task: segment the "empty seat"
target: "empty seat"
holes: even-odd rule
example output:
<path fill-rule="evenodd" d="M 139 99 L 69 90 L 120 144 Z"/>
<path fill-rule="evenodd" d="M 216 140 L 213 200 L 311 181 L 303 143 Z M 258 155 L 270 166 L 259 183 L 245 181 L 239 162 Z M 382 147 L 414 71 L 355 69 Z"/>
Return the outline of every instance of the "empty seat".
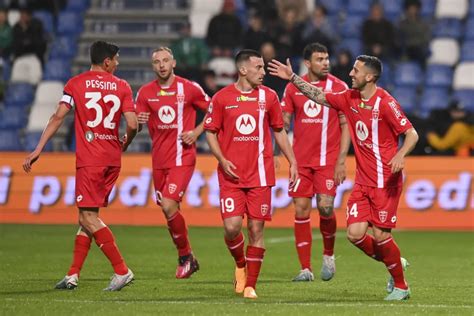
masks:
<path fill-rule="evenodd" d="M 0 113 L 0 129 L 19 129 L 24 128 L 27 122 L 27 109 L 23 107 L 11 107 L 3 110 L 3 113 Z M 0 141 L 4 141 L 1 139 L 0 137 Z"/>
<path fill-rule="evenodd" d="M 35 149 L 42 134 L 42 130 L 37 132 L 27 132 L 24 137 L 23 141 L 24 145 L 24 150 L 30 152 L 34 150 Z M 46 144 L 43 150 L 44 152 L 48 152 L 53 151 L 53 144 L 52 140 L 51 140 L 46 143 Z"/>
<path fill-rule="evenodd" d="M 13 9 L 8 11 L 8 21 L 9 25 L 13 27 L 19 20 L 20 18 L 20 11 L 15 9 Z"/>
<path fill-rule="evenodd" d="M 41 80 L 42 74 L 42 69 L 40 61 L 36 55 L 29 54 L 19 57 L 14 61 L 10 80 L 13 82 L 25 82 L 30 84 L 35 85 Z"/>
<path fill-rule="evenodd" d="M 381 0 L 383 1 L 380 1 L 384 9 L 384 13 L 388 20 L 395 21 L 401 16 L 402 12 L 402 1 L 385 0 Z"/>
<path fill-rule="evenodd" d="M 78 47 L 77 42 L 75 39 L 69 36 L 60 36 L 55 39 L 52 45 L 50 52 L 50 59 L 62 58 L 69 59 L 73 58 L 76 55 Z"/>
<path fill-rule="evenodd" d="M 459 45 L 457 40 L 450 38 L 440 38 L 438 39 L 433 39 L 430 43 L 430 48 L 431 54 L 429 58 L 428 63 L 440 64 L 444 65 L 453 66 L 459 60 L 460 50 Z"/>
<path fill-rule="evenodd" d="M 425 88 L 420 98 L 420 113 L 423 117 L 427 117 L 430 111 L 436 109 L 442 109 L 448 107 L 449 96 L 448 89 L 432 88 Z"/>
<path fill-rule="evenodd" d="M 402 62 L 397 67 L 397 75 L 394 80 L 397 86 L 410 86 L 414 87 L 419 86 L 420 80 L 423 76 L 423 72 L 419 64 L 414 62 Z"/>
<path fill-rule="evenodd" d="M 444 18 L 439 20 L 438 20 L 435 25 L 433 35 L 434 33 L 434 37 L 443 37 L 460 38 L 462 35 L 463 26 L 461 22 L 461 20 L 454 18 Z"/>
<path fill-rule="evenodd" d="M 474 40 L 468 40 L 463 43 L 461 49 L 461 56 L 460 60 L 461 62 L 474 61 Z"/>
<path fill-rule="evenodd" d="M 465 90 L 458 90 L 454 92 L 453 97 L 459 100 L 464 106 L 467 109 L 471 112 L 474 112 L 474 89 L 469 90 L 467 89 Z"/>
<path fill-rule="evenodd" d="M 342 7 L 343 9 L 346 5 L 345 0 L 321 0 L 317 2 L 319 3 L 317 4 L 324 6 L 327 10 L 330 16 L 331 15 L 335 15 L 340 13 Z"/>
<path fill-rule="evenodd" d="M 450 66 L 431 64 L 426 68 L 425 81 L 425 85 L 428 87 L 442 87 L 446 88 L 451 86 L 453 77 L 453 70 Z"/>
<path fill-rule="evenodd" d="M 43 79 L 44 80 L 60 81 L 65 82 L 71 77 L 71 63 L 63 59 L 52 59 L 46 64 Z"/>
<path fill-rule="evenodd" d="M 190 11 L 190 17 L 189 17 L 192 27 L 191 32 L 193 36 L 203 38 L 206 36 L 209 23 L 212 17 L 220 11 L 222 7 L 223 0 L 193 0 L 192 3 L 192 7 Z"/>
<path fill-rule="evenodd" d="M 364 15 L 360 15 L 352 14 L 353 15 L 348 15 L 342 23 L 340 27 L 340 34 L 345 38 L 355 38 L 357 39 L 361 37 L 361 30 L 365 17 Z"/>
<path fill-rule="evenodd" d="M 474 15 L 467 20 L 465 24 L 464 39 L 467 40 L 474 40 Z"/>
<path fill-rule="evenodd" d="M 85 11 L 89 8 L 90 4 L 90 1 L 88 0 L 68 0 L 67 3 L 66 9 L 64 10 L 70 11 L 81 12 L 81 13 Z"/>
<path fill-rule="evenodd" d="M 352 56 L 357 57 L 357 56 L 362 54 L 363 53 L 363 49 L 361 40 L 357 38 L 349 38 L 345 39 L 338 45 L 336 50 L 339 51 L 343 49 L 347 49 L 351 52 Z"/>
<path fill-rule="evenodd" d="M 364 15 L 368 14 L 369 11 L 370 13 L 370 8 L 373 2 L 372 0 L 348 0 L 348 2 L 346 8 L 348 15 L 354 14 L 364 14 Z"/>
<path fill-rule="evenodd" d="M 23 146 L 21 144 L 18 131 L 14 130 L 0 130 L 0 151 L 21 151 L 23 150 Z"/>
<path fill-rule="evenodd" d="M 57 35 L 63 35 L 76 36 L 82 32 L 83 28 L 83 19 L 81 14 L 71 11 L 63 11 L 58 15 Z"/>
<path fill-rule="evenodd" d="M 63 94 L 64 83 L 57 81 L 43 81 L 38 85 L 35 96 L 34 103 L 53 103 L 55 106 L 59 102 Z"/>
<path fill-rule="evenodd" d="M 218 86 L 225 86 L 230 84 L 234 81 L 234 77 L 237 71 L 234 62 L 231 58 L 221 57 L 216 57 L 211 60 L 208 65 L 209 69 L 213 70 L 216 74 L 216 82 Z"/>
<path fill-rule="evenodd" d="M 35 97 L 35 100 L 32 106 L 27 127 L 27 131 L 42 131 L 49 118 L 53 113 L 62 96 L 64 86 L 62 82 L 54 81 L 42 81 L 38 86 Z"/>
<path fill-rule="evenodd" d="M 436 18 L 442 18 L 449 17 L 461 19 L 465 17 L 468 11 L 468 0 L 437 0 L 437 2 L 435 14 Z"/>
<path fill-rule="evenodd" d="M 420 14 L 424 17 L 427 18 L 432 18 L 434 15 L 436 7 L 437 0 L 422 0 L 422 5 Z"/>
<path fill-rule="evenodd" d="M 392 91 L 392 95 L 398 102 L 405 113 L 414 113 L 416 109 L 417 103 L 417 93 L 416 88 L 412 87 L 405 87 L 401 86 L 403 87 L 397 87 Z"/>
<path fill-rule="evenodd" d="M 55 31 L 54 26 L 53 16 L 51 12 L 44 10 L 37 10 L 39 11 L 34 11 L 33 16 L 42 22 L 44 30 L 49 36 L 53 35 Z"/>
<path fill-rule="evenodd" d="M 34 92 L 34 87 L 27 83 L 10 83 L 6 90 L 4 101 L 6 107 L 22 107 L 29 106 L 33 102 Z"/>
<path fill-rule="evenodd" d="M 474 62 L 465 62 L 458 64 L 454 72 L 453 89 L 457 90 L 466 89 L 474 89 Z"/>

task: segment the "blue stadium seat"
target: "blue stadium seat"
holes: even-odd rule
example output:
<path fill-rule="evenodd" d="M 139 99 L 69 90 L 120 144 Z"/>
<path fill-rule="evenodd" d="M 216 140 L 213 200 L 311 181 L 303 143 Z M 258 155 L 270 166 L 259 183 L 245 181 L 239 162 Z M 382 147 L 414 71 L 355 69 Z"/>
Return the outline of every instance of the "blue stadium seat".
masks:
<path fill-rule="evenodd" d="M 462 25 L 461 20 L 454 18 L 442 18 L 444 19 L 439 19 L 435 25 L 433 33 L 434 37 L 449 37 L 459 39 L 461 36 L 463 32 L 462 31 Z"/>
<path fill-rule="evenodd" d="M 474 40 L 474 16 L 472 16 L 466 21 L 465 25 L 464 40 Z"/>
<path fill-rule="evenodd" d="M 418 86 L 420 82 L 420 78 L 423 78 L 423 72 L 420 65 L 414 62 L 401 62 L 397 67 L 397 76 L 395 76 L 395 84 L 398 86 L 410 86 L 414 87 Z"/>
<path fill-rule="evenodd" d="M 30 105 L 33 102 L 35 89 L 31 84 L 25 83 L 10 83 L 7 88 L 4 99 L 6 107 L 21 107 L 23 108 Z"/>
<path fill-rule="evenodd" d="M 461 48 L 461 55 L 460 62 L 473 61 L 474 61 L 474 40 L 469 40 L 464 42 Z"/>
<path fill-rule="evenodd" d="M 397 21 L 400 17 L 402 13 L 402 1 L 385 0 L 381 0 L 383 1 L 380 1 L 384 9 L 384 13 L 387 19 L 391 20 L 393 22 Z"/>
<path fill-rule="evenodd" d="M 23 151 L 23 147 L 21 144 L 18 131 L 14 130 L 1 130 L 0 128 L 0 151 Z"/>
<path fill-rule="evenodd" d="M 392 96 L 398 101 L 401 107 L 405 113 L 409 113 L 411 114 L 415 112 L 417 107 L 417 93 L 416 88 L 412 87 L 396 87 L 392 92 Z"/>
<path fill-rule="evenodd" d="M 329 15 L 336 15 L 340 13 L 341 9 L 346 7 L 346 0 L 320 0 L 319 2 L 318 0 L 318 4 L 324 6 L 327 10 Z"/>
<path fill-rule="evenodd" d="M 0 58 L 0 62 L 2 66 L 1 65 L 2 72 L 0 75 L 3 80 L 5 81 L 9 81 L 11 75 L 12 65 L 9 59 L 5 59 L 1 57 Z"/>
<path fill-rule="evenodd" d="M 345 39 L 337 46 L 336 51 L 339 51 L 343 49 L 348 49 L 351 53 L 353 57 L 354 58 L 363 53 L 363 49 L 361 40 L 356 38 L 352 39 Z"/>
<path fill-rule="evenodd" d="M 24 150 L 29 152 L 34 150 L 42 134 L 42 132 L 27 132 L 24 138 Z M 48 152 L 53 151 L 53 144 L 51 140 L 45 146 L 43 151 Z"/>
<path fill-rule="evenodd" d="M 437 0 L 423 0 L 421 1 L 422 5 L 420 14 L 424 17 L 427 18 L 433 18 L 434 14 L 435 14 L 436 4 Z"/>
<path fill-rule="evenodd" d="M 43 75 L 43 80 L 56 80 L 60 81 L 65 82 L 71 77 L 71 63 L 64 59 L 53 59 L 48 61 L 45 67 Z"/>
<path fill-rule="evenodd" d="M 56 38 L 53 43 L 51 47 L 50 54 L 50 59 L 70 59 L 76 56 L 78 47 L 77 42 L 75 39 L 69 36 L 62 36 Z"/>
<path fill-rule="evenodd" d="M 474 17 L 474 0 L 470 0 L 469 7 L 469 11 L 468 13 L 471 18 Z"/>
<path fill-rule="evenodd" d="M 425 87 L 442 87 L 447 88 L 451 86 L 453 78 L 453 69 L 449 66 L 443 65 L 429 64 L 426 70 L 425 77 Z"/>
<path fill-rule="evenodd" d="M 27 111 L 25 107 L 10 107 L 9 109 L 5 108 L 0 115 L 0 129 L 9 129 L 13 130 L 20 129 L 25 127 L 27 122 Z M 0 137 L 0 142 L 3 141 Z"/>
<path fill-rule="evenodd" d="M 63 35 L 76 36 L 82 32 L 83 28 L 83 19 L 82 15 L 76 12 L 68 11 L 63 11 L 58 15 L 57 35 Z"/>
<path fill-rule="evenodd" d="M 393 84 L 393 70 L 389 63 L 385 63 L 383 66 L 382 74 L 377 83 L 379 85 L 386 89 L 390 89 L 390 88 Z"/>
<path fill-rule="evenodd" d="M 90 1 L 88 0 L 68 0 L 67 5 L 65 9 L 67 11 L 71 11 L 78 12 L 82 13 L 88 9 L 90 5 Z"/>
<path fill-rule="evenodd" d="M 358 15 L 352 14 L 347 16 L 340 26 L 340 34 L 345 38 L 357 38 L 357 39 L 361 37 L 362 29 L 362 25 L 365 19 L 365 15 Z"/>
<path fill-rule="evenodd" d="M 427 117 L 431 110 L 438 109 L 442 109 L 448 107 L 449 97 L 448 89 L 434 88 L 425 88 L 420 98 L 420 113 L 422 117 Z"/>
<path fill-rule="evenodd" d="M 454 92 L 453 97 L 459 100 L 464 106 L 467 109 L 472 113 L 474 113 L 474 90 L 458 90 Z"/>
<path fill-rule="evenodd" d="M 33 16 L 40 20 L 42 22 L 45 32 L 50 36 L 54 35 L 55 31 L 53 17 L 52 13 L 48 11 L 44 10 L 37 10 L 39 11 L 34 11 Z"/>
<path fill-rule="evenodd" d="M 348 0 L 347 7 L 346 6 L 348 16 L 352 15 L 353 14 L 360 14 L 367 15 L 370 11 L 371 4 L 373 3 L 373 0 Z"/>

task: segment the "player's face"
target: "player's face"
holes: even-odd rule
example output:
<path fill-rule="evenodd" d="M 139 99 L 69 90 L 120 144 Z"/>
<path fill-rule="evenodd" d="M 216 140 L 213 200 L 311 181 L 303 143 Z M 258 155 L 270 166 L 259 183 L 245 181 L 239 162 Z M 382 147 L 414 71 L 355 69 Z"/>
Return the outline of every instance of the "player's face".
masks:
<path fill-rule="evenodd" d="M 311 59 L 309 61 L 307 60 L 303 61 L 308 69 L 308 72 L 310 72 L 315 76 L 320 79 L 324 79 L 328 74 L 330 69 L 330 64 L 329 57 L 328 53 L 319 52 L 315 52 L 311 55 Z"/>
<path fill-rule="evenodd" d="M 364 62 L 357 60 L 356 61 L 349 75 L 352 79 L 352 88 L 360 90 L 362 90 L 366 85 L 369 81 L 373 75 L 373 74 L 369 73 L 367 68 L 365 67 Z"/>
<path fill-rule="evenodd" d="M 255 87 L 259 86 L 263 83 L 263 79 L 265 75 L 264 64 L 263 58 L 255 57 L 250 57 L 250 59 L 242 65 L 240 70 L 242 75 L 244 75 L 249 84 Z"/>
<path fill-rule="evenodd" d="M 117 68 L 117 67 L 119 64 L 118 57 L 119 59 L 119 54 L 117 53 L 112 59 L 108 58 L 107 57 L 104 61 L 106 71 L 112 74 L 114 73 Z"/>
<path fill-rule="evenodd" d="M 163 50 L 153 53 L 152 58 L 152 62 L 153 70 L 156 74 L 161 80 L 167 80 L 173 73 L 174 69 L 176 65 L 176 62 L 172 55 L 168 52 Z"/>

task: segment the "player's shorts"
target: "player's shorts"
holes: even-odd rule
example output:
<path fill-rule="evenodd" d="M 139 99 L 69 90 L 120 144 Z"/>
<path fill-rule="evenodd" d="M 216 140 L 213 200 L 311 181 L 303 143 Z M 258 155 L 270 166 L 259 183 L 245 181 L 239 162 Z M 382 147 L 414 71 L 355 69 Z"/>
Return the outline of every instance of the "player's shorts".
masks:
<path fill-rule="evenodd" d="M 157 204 L 161 206 L 161 199 L 164 198 L 170 199 L 180 203 L 190 181 L 192 177 L 195 168 L 194 164 L 189 166 L 178 166 L 170 168 L 164 169 L 153 169 L 153 179 L 155 191 L 157 199 Z"/>
<path fill-rule="evenodd" d="M 324 194 L 329 195 L 334 197 L 336 194 L 336 190 L 337 186 L 335 183 L 334 178 L 335 166 L 307 167 L 302 167 L 298 166 L 298 170 L 299 178 L 291 190 L 289 190 L 289 197 L 305 197 L 310 198 L 317 194 Z"/>
<path fill-rule="evenodd" d="M 271 197 L 271 187 L 240 188 L 224 187 L 220 186 L 220 207 L 222 219 L 238 216 L 242 217 L 246 214 L 248 218 L 257 220 L 270 221 L 272 216 Z"/>
<path fill-rule="evenodd" d="M 76 203 L 78 207 L 106 207 L 108 204 L 108 199 L 114 185 L 120 173 L 120 167 L 113 166 L 108 166 L 106 167 L 81 167 L 76 169 L 76 185 L 75 189 L 76 195 Z"/>
<path fill-rule="evenodd" d="M 384 188 L 380 188 L 365 186 L 356 183 L 348 200 L 346 217 L 348 226 L 353 223 L 364 222 L 369 222 L 371 225 L 382 228 L 395 228 L 397 220 L 397 210 L 402 190 L 402 186 Z"/>

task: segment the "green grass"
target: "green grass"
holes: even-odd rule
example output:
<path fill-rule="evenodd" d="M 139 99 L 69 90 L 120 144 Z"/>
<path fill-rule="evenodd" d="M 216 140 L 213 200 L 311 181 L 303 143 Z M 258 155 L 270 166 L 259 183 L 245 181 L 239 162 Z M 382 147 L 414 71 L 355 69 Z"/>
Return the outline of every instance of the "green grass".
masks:
<path fill-rule="evenodd" d="M 397 232 L 395 236 L 403 255 L 412 263 L 406 275 L 412 290 L 412 298 L 407 302 L 390 303 L 384 302 L 387 274 L 383 265 L 365 256 L 345 239 L 343 231 L 339 232 L 336 245 L 337 275 L 331 282 L 294 283 L 290 281 L 299 270 L 291 229 L 270 229 L 266 231 L 267 251 L 257 289 L 259 300 L 249 302 L 234 294 L 232 285 L 233 261 L 225 247 L 221 228 L 190 228 L 192 244 L 202 269 L 189 280 L 176 280 L 174 276 L 177 260 L 176 252 L 165 227 L 112 227 L 123 255 L 137 277 L 135 283 L 119 292 L 103 292 L 113 271 L 102 253 L 93 245 L 82 272 L 79 287 L 74 291 L 59 291 L 52 288 L 67 272 L 72 256 L 72 242 L 77 227 L 70 226 L 0 225 L 0 315 L 74 314 L 127 315 L 158 314 L 244 315 L 249 314 L 311 315 L 322 314 L 354 315 L 383 314 L 397 315 L 414 314 L 432 315 L 437 314 L 474 315 L 474 234 L 467 232 Z M 314 229 L 313 262 L 315 270 L 319 272 L 322 245 L 318 231 Z"/>

